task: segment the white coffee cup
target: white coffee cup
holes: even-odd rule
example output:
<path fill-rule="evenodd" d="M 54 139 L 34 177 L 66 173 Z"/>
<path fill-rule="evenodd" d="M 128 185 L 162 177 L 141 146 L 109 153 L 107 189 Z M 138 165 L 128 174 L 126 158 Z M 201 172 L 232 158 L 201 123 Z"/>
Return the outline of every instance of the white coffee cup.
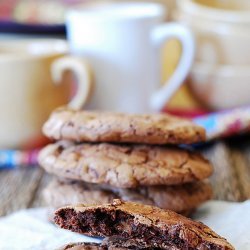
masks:
<path fill-rule="evenodd" d="M 136 112 L 144 112 L 157 111 L 161 110 L 169 99 L 182 83 L 186 77 L 189 71 L 193 61 L 195 46 L 192 34 L 188 28 L 176 23 L 163 23 L 166 18 L 166 14 L 165 7 L 159 4 L 153 3 L 130 3 L 109 3 L 111 4 L 72 9 L 69 11 L 66 18 L 67 32 L 71 50 L 75 54 L 80 55 L 87 59 L 94 73 L 95 85 L 94 91 L 89 103 L 85 108 L 93 109 L 119 111 L 135 113 Z M 162 45 L 171 38 L 176 38 L 182 43 L 182 55 L 178 65 L 174 73 L 165 85 L 161 88 L 160 81 L 161 75 L 160 54 Z"/>

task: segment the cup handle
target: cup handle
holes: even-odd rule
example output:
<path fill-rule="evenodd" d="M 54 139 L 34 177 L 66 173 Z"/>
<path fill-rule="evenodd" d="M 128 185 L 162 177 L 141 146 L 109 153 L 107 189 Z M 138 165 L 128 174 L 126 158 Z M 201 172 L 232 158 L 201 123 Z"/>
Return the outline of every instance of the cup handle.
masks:
<path fill-rule="evenodd" d="M 152 33 L 152 40 L 155 47 L 159 50 L 165 42 L 171 38 L 177 38 L 181 42 L 182 48 L 182 55 L 180 59 L 177 67 L 175 71 L 168 81 L 164 85 L 163 87 L 158 90 L 151 96 L 150 103 L 151 108 L 156 111 L 160 111 L 169 100 L 173 94 L 177 91 L 184 81 L 192 65 L 194 59 L 195 49 L 195 40 L 193 35 L 191 31 L 186 27 L 180 24 L 176 23 L 168 23 L 156 27 Z"/>
<path fill-rule="evenodd" d="M 89 66 L 86 61 L 82 58 L 74 56 L 67 56 L 54 60 L 51 66 L 51 72 L 52 78 L 55 84 L 60 84 L 64 71 L 68 70 L 72 71 L 75 75 L 77 80 L 77 86 L 78 84 L 77 90 L 75 95 L 72 99 L 68 104 L 67 106 L 68 106 L 74 109 L 80 109 L 84 106 L 86 102 L 89 97 L 93 83 L 91 80 L 91 75 Z"/>

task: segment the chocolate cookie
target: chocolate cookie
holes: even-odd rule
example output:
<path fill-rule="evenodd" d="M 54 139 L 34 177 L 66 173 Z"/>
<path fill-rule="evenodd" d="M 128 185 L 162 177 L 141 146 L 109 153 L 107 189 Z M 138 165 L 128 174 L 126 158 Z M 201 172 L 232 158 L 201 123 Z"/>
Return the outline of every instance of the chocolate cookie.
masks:
<path fill-rule="evenodd" d="M 143 187 L 139 187 L 136 189 L 119 189 L 106 186 L 86 183 L 78 181 L 66 181 L 54 179 L 43 192 L 45 201 L 48 205 L 56 208 L 72 204 L 80 203 L 81 202 L 85 204 L 103 204 L 112 202 L 115 197 L 127 201 L 131 201 L 149 205 L 153 205 L 165 209 L 169 209 L 187 216 L 202 203 L 206 201 L 212 197 L 212 192 L 211 187 L 208 183 L 202 182 L 181 185 L 179 186 L 163 186 Z"/>
<path fill-rule="evenodd" d="M 156 207 L 129 202 L 124 202 L 120 200 L 114 200 L 112 204 L 96 206 L 86 206 L 82 204 L 61 208 L 55 212 L 55 223 L 62 228 L 90 236 L 99 236 L 103 237 L 118 236 L 124 239 L 128 239 L 127 245 L 135 246 L 139 248 L 143 248 L 147 247 L 151 248 L 170 249 L 210 249 L 217 250 L 222 249 L 226 250 L 235 249 L 228 242 L 202 223 L 193 221 L 169 210 L 163 210 Z"/>
<path fill-rule="evenodd" d="M 77 181 L 68 181 L 64 180 L 54 179 L 49 184 L 43 191 L 43 197 L 48 206 L 52 207 L 57 208 L 68 205 L 77 203 L 82 202 L 86 204 L 103 204 L 112 202 L 112 200 L 119 197 L 115 193 L 107 189 L 103 189 L 99 186 L 95 184 L 91 184 Z"/>
<path fill-rule="evenodd" d="M 42 150 L 39 155 L 39 163 L 47 172 L 52 173 L 58 176 L 71 179 L 80 180 L 92 183 L 108 184 L 120 188 L 131 188 L 139 186 L 166 185 L 173 185 L 193 182 L 207 178 L 212 174 L 212 167 L 208 161 L 204 159 L 201 155 L 181 149 L 156 146 L 128 145 L 128 146 L 102 143 L 100 144 L 85 144 L 75 145 L 64 141 L 49 145 Z"/>
<path fill-rule="evenodd" d="M 60 108 L 53 112 L 43 128 L 44 134 L 50 138 L 57 140 L 65 139 L 80 142 L 121 142 L 132 143 L 155 144 L 187 144 L 205 141 L 205 130 L 188 120 L 164 114 L 139 115 L 105 112 L 99 112 L 77 111 L 66 108 Z"/>

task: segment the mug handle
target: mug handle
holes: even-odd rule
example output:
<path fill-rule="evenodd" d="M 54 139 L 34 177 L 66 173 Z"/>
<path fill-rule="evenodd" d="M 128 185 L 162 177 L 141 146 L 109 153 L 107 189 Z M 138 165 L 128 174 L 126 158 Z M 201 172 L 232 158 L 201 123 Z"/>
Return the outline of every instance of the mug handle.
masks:
<path fill-rule="evenodd" d="M 189 72 L 193 62 L 195 53 L 195 40 L 193 35 L 191 31 L 186 27 L 180 24 L 176 23 L 168 23 L 156 27 L 152 33 L 152 40 L 155 47 L 159 50 L 165 42 L 171 38 L 177 38 L 181 42 L 182 48 L 182 54 L 177 67 L 172 75 L 169 80 L 165 83 L 163 87 L 155 92 L 151 97 L 150 102 L 150 106 L 153 110 L 158 111 L 164 108 L 165 104 L 168 102 L 171 97 L 179 88 L 183 83 Z"/>
<path fill-rule="evenodd" d="M 91 74 L 89 65 L 87 63 L 83 58 L 74 56 L 66 56 L 53 61 L 53 62 L 51 66 L 51 75 L 53 80 L 55 84 L 60 84 L 63 74 L 66 70 L 70 70 L 71 71 L 75 74 L 77 81 L 77 83 L 78 87 L 75 95 L 72 99 L 68 104 L 67 106 L 74 109 L 80 109 L 84 106 L 88 99 L 89 98 L 93 83 L 91 79 Z"/>

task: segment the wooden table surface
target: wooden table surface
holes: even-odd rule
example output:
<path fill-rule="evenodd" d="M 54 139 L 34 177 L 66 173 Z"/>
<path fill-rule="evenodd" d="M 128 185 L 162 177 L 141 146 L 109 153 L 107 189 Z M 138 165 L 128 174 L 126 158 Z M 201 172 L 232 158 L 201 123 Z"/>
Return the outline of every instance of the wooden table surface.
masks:
<path fill-rule="evenodd" d="M 232 139 L 215 142 L 198 149 L 214 164 L 214 175 L 210 178 L 214 191 L 214 199 L 233 201 L 242 201 L 250 198 L 250 136 L 243 136 Z M 42 196 L 42 191 L 49 181 L 51 177 L 38 167 L 23 167 L 17 170 L 0 170 L 0 216 L 2 216 L 17 210 L 21 209 L 41 206 L 45 206 Z"/>

